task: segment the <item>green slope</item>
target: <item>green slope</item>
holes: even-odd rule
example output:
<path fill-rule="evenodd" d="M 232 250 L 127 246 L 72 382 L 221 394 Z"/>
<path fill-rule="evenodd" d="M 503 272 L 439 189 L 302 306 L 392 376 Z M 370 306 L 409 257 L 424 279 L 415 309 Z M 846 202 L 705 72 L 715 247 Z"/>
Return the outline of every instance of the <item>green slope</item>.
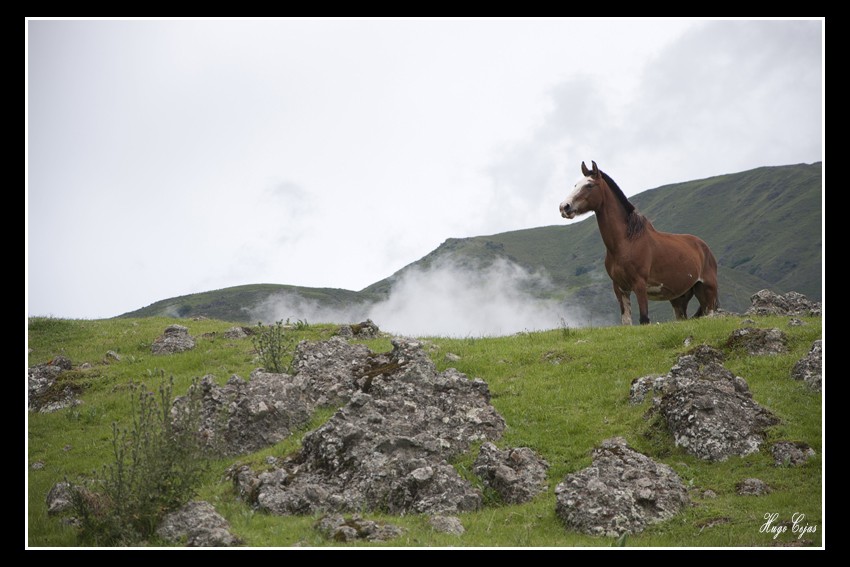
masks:
<path fill-rule="evenodd" d="M 378 298 L 368 294 L 343 289 L 323 288 L 314 288 L 275 284 L 252 284 L 193 294 L 162 300 L 135 311 L 121 315 L 120 318 L 155 317 L 174 317 L 183 318 L 204 317 L 236 322 L 257 323 L 252 318 L 252 309 L 273 297 L 283 294 L 293 294 L 305 300 L 312 301 L 327 307 L 346 307 L 353 304 L 373 302 Z"/>

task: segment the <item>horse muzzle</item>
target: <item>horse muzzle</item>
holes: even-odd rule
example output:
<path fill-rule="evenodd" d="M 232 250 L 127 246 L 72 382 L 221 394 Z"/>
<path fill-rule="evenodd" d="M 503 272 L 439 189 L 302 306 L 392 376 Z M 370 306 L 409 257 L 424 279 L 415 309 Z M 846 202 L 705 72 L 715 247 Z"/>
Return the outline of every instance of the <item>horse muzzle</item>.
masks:
<path fill-rule="evenodd" d="M 569 203 L 560 205 L 560 212 L 562 217 L 568 219 L 573 219 L 576 215 L 575 209 L 571 207 Z"/>

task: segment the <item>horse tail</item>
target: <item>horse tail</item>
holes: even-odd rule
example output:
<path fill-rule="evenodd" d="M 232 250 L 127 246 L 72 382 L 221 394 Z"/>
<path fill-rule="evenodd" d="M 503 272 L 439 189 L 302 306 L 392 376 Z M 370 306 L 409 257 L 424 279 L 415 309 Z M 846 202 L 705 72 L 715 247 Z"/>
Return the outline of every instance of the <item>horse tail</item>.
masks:
<path fill-rule="evenodd" d="M 700 306 L 695 316 L 700 316 L 705 315 L 719 308 L 718 271 L 718 266 L 716 258 L 708 245 L 701 239 L 697 237 L 693 237 L 695 242 L 702 253 L 703 258 L 700 279 L 694 286 L 694 292 L 700 304 Z"/>

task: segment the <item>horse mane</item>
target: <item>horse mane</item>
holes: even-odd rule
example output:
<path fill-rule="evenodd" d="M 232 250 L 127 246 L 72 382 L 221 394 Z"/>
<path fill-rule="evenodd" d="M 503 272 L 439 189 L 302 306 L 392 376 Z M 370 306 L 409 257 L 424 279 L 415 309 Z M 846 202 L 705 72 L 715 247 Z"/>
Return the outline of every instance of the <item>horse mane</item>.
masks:
<path fill-rule="evenodd" d="M 636 209 L 634 205 L 630 202 L 614 180 L 606 173 L 598 171 L 607 184 L 612 190 L 626 211 L 627 237 L 630 241 L 639 237 L 644 231 L 647 225 L 651 226 L 650 221 Z"/>

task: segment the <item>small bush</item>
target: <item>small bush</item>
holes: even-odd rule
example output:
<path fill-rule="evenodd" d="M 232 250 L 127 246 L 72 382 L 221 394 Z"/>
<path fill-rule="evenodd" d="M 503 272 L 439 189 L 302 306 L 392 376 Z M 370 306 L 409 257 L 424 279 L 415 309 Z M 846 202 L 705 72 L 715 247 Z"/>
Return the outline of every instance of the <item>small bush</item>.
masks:
<path fill-rule="evenodd" d="M 84 544 L 105 545 L 130 545 L 144 540 L 153 535 L 162 518 L 168 513 L 182 506 L 192 498 L 207 469 L 207 465 L 197 433 L 201 412 L 200 402 L 186 405 L 173 421 L 171 414 L 173 379 L 159 386 L 159 396 L 138 384 L 131 384 L 132 427 L 126 430 L 113 423 L 113 462 L 94 474 L 94 479 L 76 486 L 72 492 L 73 507 L 79 522 L 80 538 Z"/>
<path fill-rule="evenodd" d="M 258 332 L 252 336 L 252 342 L 259 356 L 264 369 L 269 372 L 278 373 L 290 373 L 291 356 L 294 351 L 295 343 L 295 338 L 287 333 L 283 321 L 278 321 L 274 325 L 266 327 L 259 321 L 258 326 Z M 285 365 L 284 359 L 289 357 L 290 363 Z M 306 326 L 306 321 L 298 323 Z"/>

